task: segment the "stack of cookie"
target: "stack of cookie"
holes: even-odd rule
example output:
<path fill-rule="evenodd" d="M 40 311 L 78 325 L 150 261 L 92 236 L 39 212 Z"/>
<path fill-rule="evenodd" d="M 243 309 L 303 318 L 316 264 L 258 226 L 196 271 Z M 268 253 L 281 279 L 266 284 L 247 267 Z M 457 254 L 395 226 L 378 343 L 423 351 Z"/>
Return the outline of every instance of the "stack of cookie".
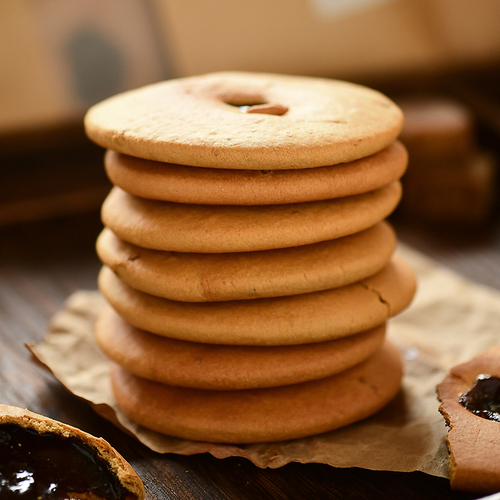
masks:
<path fill-rule="evenodd" d="M 384 219 L 394 210 L 402 194 L 399 180 L 408 164 L 405 148 L 396 140 L 402 126 L 402 112 L 386 97 L 367 88 L 332 80 L 247 73 L 218 73 L 160 83 L 108 99 L 90 109 L 84 122 L 90 138 L 108 150 L 104 159 L 108 175 L 115 186 L 101 208 L 104 227 L 96 246 L 103 265 L 98 286 L 110 305 L 96 324 L 96 340 L 113 363 L 112 384 L 117 403 L 133 421 L 161 433 L 193 440 L 242 443 L 284 440 L 325 432 L 367 417 L 389 402 L 399 390 L 403 370 L 397 350 L 385 340 L 386 321 L 409 305 L 415 290 L 414 275 L 403 262 L 393 256 L 397 237 Z"/>

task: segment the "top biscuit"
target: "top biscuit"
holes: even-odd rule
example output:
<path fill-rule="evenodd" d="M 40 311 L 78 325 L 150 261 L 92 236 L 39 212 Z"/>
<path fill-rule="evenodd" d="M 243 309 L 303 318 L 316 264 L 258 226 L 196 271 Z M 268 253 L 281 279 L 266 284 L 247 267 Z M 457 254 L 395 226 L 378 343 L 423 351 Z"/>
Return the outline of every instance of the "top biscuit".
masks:
<path fill-rule="evenodd" d="M 92 107 L 84 118 L 87 135 L 99 145 L 118 152 L 141 158 L 193 166 L 219 168 L 261 170 L 310 168 L 348 162 L 371 155 L 387 147 L 396 139 L 402 128 L 403 118 L 401 110 L 390 100 L 378 92 L 359 85 L 328 79 L 251 73 L 223 72 L 172 80 L 151 85 L 112 97 Z"/>

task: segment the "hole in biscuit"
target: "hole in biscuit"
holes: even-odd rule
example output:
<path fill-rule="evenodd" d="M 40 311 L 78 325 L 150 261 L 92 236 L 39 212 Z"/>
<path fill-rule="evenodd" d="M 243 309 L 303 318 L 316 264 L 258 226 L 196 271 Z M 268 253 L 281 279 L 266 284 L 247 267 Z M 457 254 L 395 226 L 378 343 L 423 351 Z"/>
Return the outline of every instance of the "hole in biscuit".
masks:
<path fill-rule="evenodd" d="M 244 104 L 227 102 L 225 103 L 238 108 L 241 112 L 251 114 L 268 114 L 278 116 L 282 116 L 288 111 L 288 107 L 280 104 L 272 103 L 250 103 Z"/>
<path fill-rule="evenodd" d="M 268 103 L 262 102 L 259 103 L 249 104 L 232 105 L 238 107 L 241 112 L 248 112 L 248 110 L 252 108 L 256 108 L 268 105 Z"/>
<path fill-rule="evenodd" d="M 267 103 L 263 104 L 255 105 L 244 107 L 244 109 L 240 108 L 243 112 L 248 113 L 267 114 L 279 116 L 283 115 L 288 111 L 287 107 L 279 104 Z"/>

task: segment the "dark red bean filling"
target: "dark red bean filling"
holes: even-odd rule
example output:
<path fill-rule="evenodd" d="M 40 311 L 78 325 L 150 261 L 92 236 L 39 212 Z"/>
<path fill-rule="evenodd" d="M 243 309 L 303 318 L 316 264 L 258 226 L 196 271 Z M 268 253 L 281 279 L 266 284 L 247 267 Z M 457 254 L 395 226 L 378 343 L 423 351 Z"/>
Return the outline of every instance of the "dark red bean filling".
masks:
<path fill-rule="evenodd" d="M 58 500 L 68 498 L 71 494 L 91 491 L 104 498 L 112 500 L 124 500 L 130 498 L 130 494 L 121 484 L 118 478 L 105 461 L 91 448 L 75 438 L 68 438 L 52 433 L 39 434 L 35 431 L 12 424 L 2 424 L 0 428 L 0 496 L 1 500 L 30 499 Z"/>
<path fill-rule="evenodd" d="M 482 374 L 477 377 L 473 386 L 465 393 L 459 396 L 459 403 L 474 414 L 479 416 L 496 422 L 500 422 L 500 379 L 499 377 Z"/>

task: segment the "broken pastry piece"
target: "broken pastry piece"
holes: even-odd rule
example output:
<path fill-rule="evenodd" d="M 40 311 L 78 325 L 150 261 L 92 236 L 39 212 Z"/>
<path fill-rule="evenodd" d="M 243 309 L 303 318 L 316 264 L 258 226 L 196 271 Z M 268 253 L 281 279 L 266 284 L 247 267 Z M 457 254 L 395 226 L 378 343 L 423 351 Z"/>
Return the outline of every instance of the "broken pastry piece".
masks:
<path fill-rule="evenodd" d="M 453 489 L 481 493 L 492 493 L 500 490 L 500 346 L 495 346 L 467 362 L 454 367 L 443 381 L 437 387 L 438 396 L 441 402 L 440 410 L 450 428 L 446 438 L 450 454 L 449 459 L 450 484 Z"/>
<path fill-rule="evenodd" d="M 144 500 L 144 489 L 143 484 L 128 462 L 102 438 L 97 438 L 78 429 L 43 416 L 12 406 L 0 405 L 0 498 L 43 499 L 120 500 Z"/>

